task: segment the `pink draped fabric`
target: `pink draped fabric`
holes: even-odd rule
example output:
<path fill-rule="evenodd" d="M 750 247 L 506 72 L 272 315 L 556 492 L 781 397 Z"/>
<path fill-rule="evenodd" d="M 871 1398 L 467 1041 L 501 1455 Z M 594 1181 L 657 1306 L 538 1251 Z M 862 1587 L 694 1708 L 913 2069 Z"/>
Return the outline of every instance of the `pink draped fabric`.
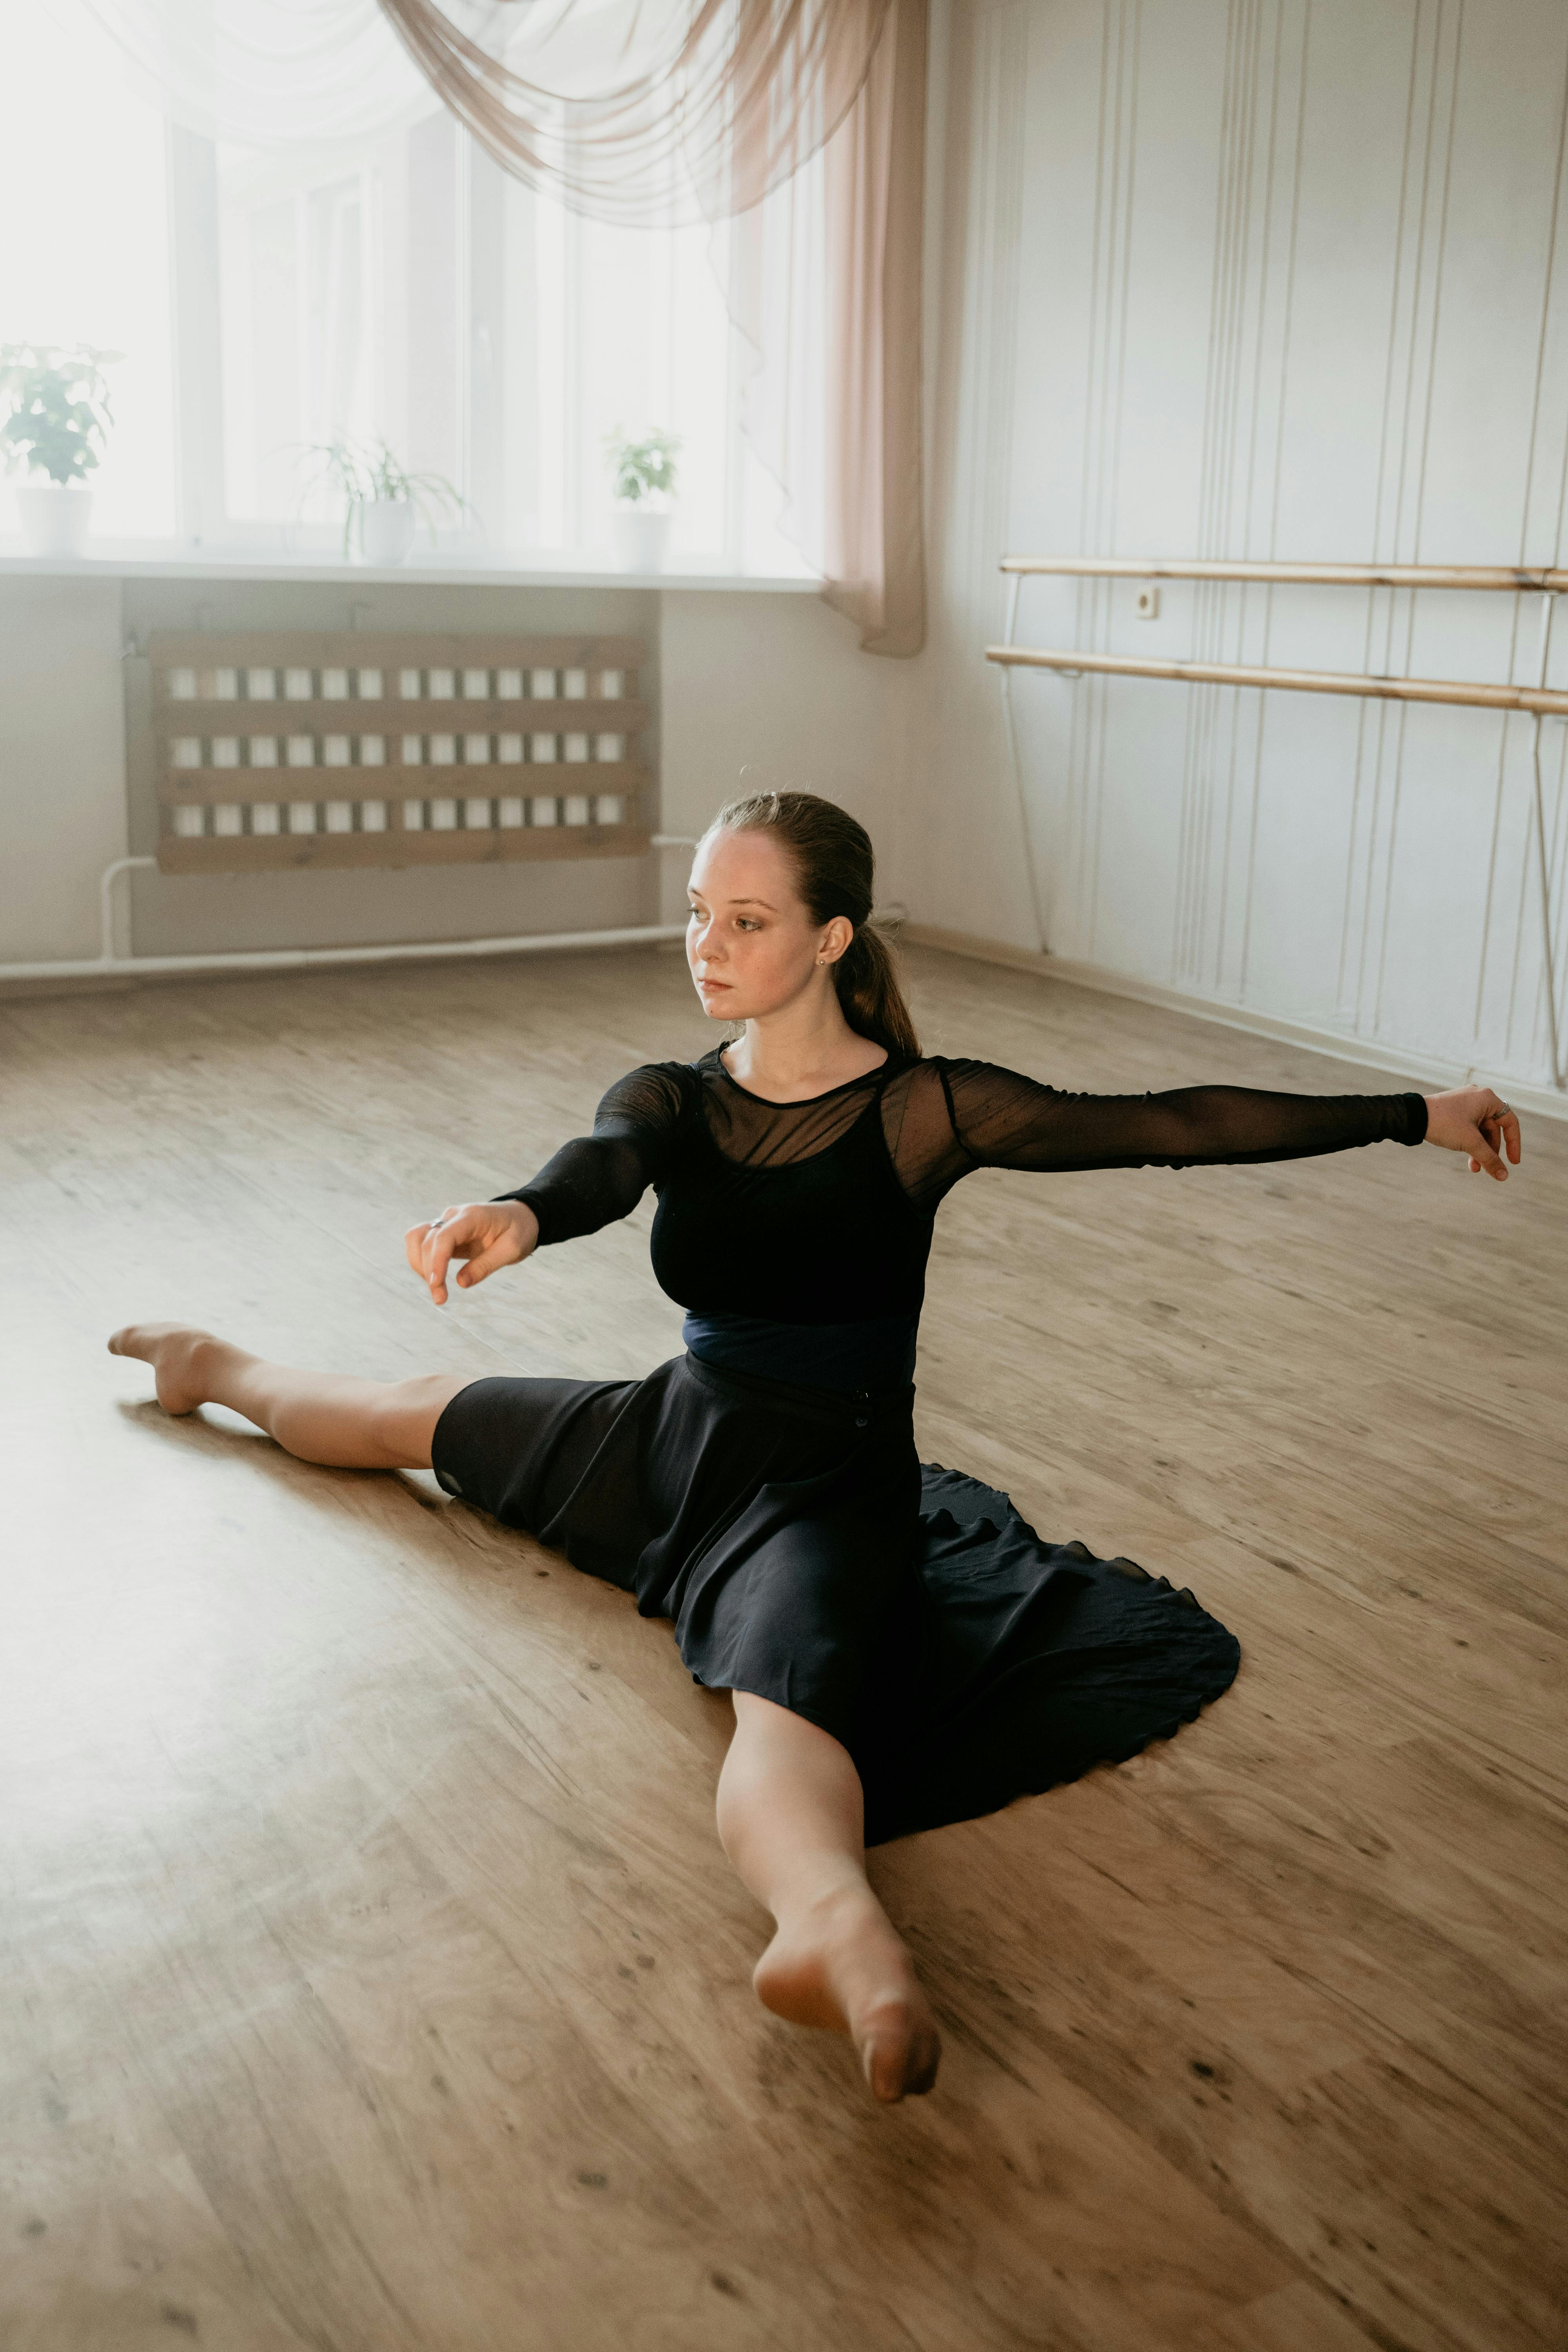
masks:
<path fill-rule="evenodd" d="M 856 622 L 866 651 L 906 657 L 921 651 L 924 637 L 921 428 L 921 262 L 926 68 L 926 0 L 894 0 L 854 109 L 826 147 L 828 339 L 825 566 L 827 601 Z"/>
<path fill-rule="evenodd" d="M 431 87 L 500 166 L 553 200 L 597 219 L 654 226 L 692 215 L 735 224 L 729 273 L 731 311 L 767 368 L 788 369 L 769 320 L 790 315 L 763 282 L 771 240 L 754 231 L 763 207 L 806 201 L 805 166 L 820 155 L 824 429 L 818 518 L 775 454 L 774 467 L 793 496 L 801 544 L 825 572 L 826 600 L 858 625 L 864 650 L 899 656 L 918 653 L 924 638 L 921 425 L 921 318 L 927 0 L 668 0 L 661 16 L 648 0 L 624 0 L 589 11 L 568 0 L 543 24 L 531 15 L 523 43 L 504 39 L 510 10 L 494 9 L 469 32 L 433 0 L 380 0 L 380 6 Z"/>

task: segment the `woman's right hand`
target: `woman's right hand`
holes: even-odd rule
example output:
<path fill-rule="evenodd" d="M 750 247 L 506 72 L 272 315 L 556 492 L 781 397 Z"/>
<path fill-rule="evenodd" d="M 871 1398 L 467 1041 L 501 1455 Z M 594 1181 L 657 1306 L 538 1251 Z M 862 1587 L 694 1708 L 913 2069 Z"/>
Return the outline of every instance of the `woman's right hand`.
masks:
<path fill-rule="evenodd" d="M 472 1287 L 498 1268 L 521 1262 L 531 1254 L 539 1243 L 539 1224 L 532 1210 L 520 1202 L 493 1202 L 444 1209 L 438 1218 L 411 1227 L 405 1235 L 405 1250 L 410 1267 L 426 1283 L 433 1302 L 439 1306 L 447 1303 L 447 1274 L 454 1256 L 468 1262 L 455 1278 L 458 1287 Z"/>

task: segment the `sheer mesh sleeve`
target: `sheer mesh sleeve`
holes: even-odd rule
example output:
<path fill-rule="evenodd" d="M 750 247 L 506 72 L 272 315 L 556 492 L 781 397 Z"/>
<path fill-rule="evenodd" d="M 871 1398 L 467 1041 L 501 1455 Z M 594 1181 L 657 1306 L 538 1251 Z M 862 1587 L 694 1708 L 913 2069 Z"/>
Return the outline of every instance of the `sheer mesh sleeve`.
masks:
<path fill-rule="evenodd" d="M 1426 1102 L 1420 1094 L 1314 1097 L 1219 1086 L 1190 1087 L 1133 1097 L 1065 1093 L 994 1066 L 934 1057 L 916 1066 L 889 1144 L 900 1179 L 912 1198 L 931 1203 L 962 1176 L 979 1167 L 1051 1171 L 1255 1162 L 1312 1156 L 1385 1139 L 1414 1145 L 1426 1139 Z"/>
<path fill-rule="evenodd" d="M 665 1171 L 677 1129 L 687 1108 L 691 1073 L 683 1065 L 668 1064 L 640 1066 L 613 1085 L 597 1106 L 593 1134 L 568 1141 L 527 1184 L 496 1198 L 521 1201 L 531 1208 L 539 1221 L 541 1244 L 549 1244 L 591 1233 L 630 1213 L 649 1184 L 658 1181 Z"/>

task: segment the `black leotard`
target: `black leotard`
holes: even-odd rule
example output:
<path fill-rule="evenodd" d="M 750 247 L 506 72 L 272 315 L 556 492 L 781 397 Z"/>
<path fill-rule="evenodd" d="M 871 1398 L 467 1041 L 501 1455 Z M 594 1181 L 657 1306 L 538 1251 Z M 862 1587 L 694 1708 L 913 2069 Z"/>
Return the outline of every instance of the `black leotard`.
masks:
<path fill-rule="evenodd" d="M 627 1214 L 651 1183 L 659 1197 L 651 1245 L 658 1281 L 696 1320 L 695 1352 L 714 1354 L 713 1332 L 727 1318 L 775 1327 L 883 1325 L 872 1360 L 889 1377 L 907 1377 L 937 1207 L 952 1185 L 979 1168 L 1059 1171 L 1258 1161 L 1314 1155 L 1386 1139 L 1415 1145 L 1426 1137 L 1426 1103 L 1419 1094 L 1311 1097 L 1221 1086 L 1119 1097 L 1065 1093 L 994 1065 L 940 1057 L 897 1059 L 806 1102 L 770 1103 L 731 1078 L 717 1048 L 696 1063 L 645 1065 L 611 1086 L 598 1108 L 593 1135 L 569 1141 L 531 1181 L 510 1195 L 533 1208 L 543 1244 L 586 1234 Z M 797 1347 L 784 1364 L 773 1358 L 730 1357 L 745 1369 L 810 1380 Z"/>

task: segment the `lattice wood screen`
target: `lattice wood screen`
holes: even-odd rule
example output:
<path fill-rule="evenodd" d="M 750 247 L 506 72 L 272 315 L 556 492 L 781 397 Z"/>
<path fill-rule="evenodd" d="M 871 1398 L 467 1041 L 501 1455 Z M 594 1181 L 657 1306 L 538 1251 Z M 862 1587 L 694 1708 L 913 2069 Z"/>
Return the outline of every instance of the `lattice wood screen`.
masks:
<path fill-rule="evenodd" d="M 625 856 L 647 852 L 648 772 L 634 753 L 650 714 L 636 690 L 647 647 L 636 638 L 272 633 L 156 635 L 151 640 L 162 869 L 174 872 Z"/>

